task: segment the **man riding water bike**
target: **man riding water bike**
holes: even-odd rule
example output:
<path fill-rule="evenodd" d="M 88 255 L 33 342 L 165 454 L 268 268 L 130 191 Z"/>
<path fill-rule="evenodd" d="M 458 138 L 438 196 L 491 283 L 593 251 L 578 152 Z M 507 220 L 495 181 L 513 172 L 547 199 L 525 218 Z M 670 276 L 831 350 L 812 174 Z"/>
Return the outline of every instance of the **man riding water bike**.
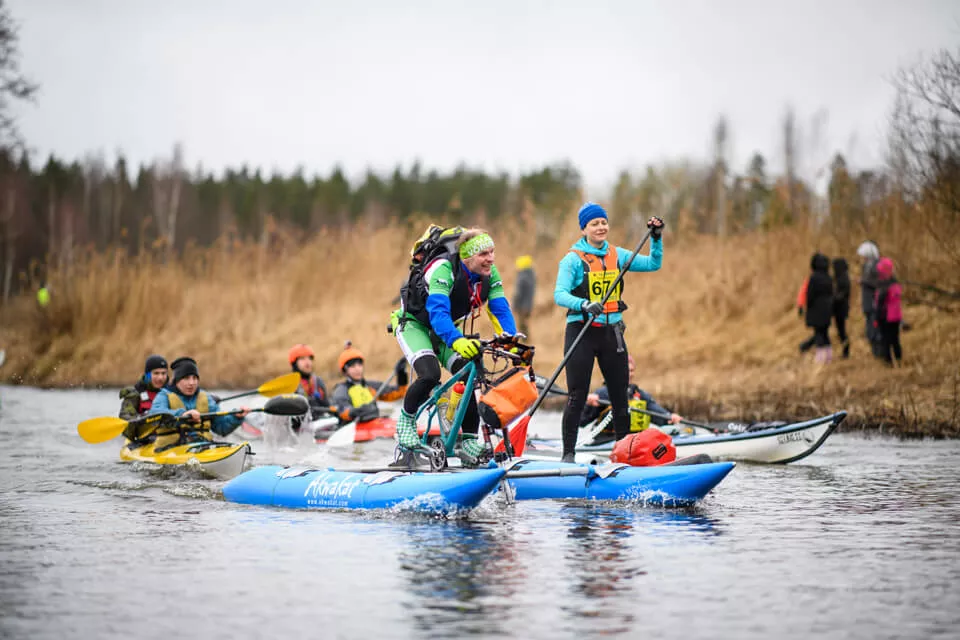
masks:
<path fill-rule="evenodd" d="M 417 376 L 406 392 L 397 425 L 397 433 L 401 455 L 391 466 L 402 468 L 417 466 L 414 452 L 420 445 L 415 420 L 417 412 L 440 382 L 441 365 L 454 374 L 480 353 L 481 341 L 465 337 L 463 329 L 468 320 L 472 322 L 479 315 L 481 307 L 486 304 L 496 333 L 514 335 L 516 326 L 495 261 L 494 239 L 483 230 L 457 228 L 441 232 L 439 228 L 431 226 L 413 249 L 415 261 L 429 238 L 437 240 L 437 254 L 422 256 L 422 263 L 411 269 L 411 275 L 401 292 L 401 308 L 390 318 L 393 332 L 404 354 Z M 474 465 L 485 447 L 478 441 L 479 416 L 475 397 L 471 396 L 462 427 L 461 461 Z"/>

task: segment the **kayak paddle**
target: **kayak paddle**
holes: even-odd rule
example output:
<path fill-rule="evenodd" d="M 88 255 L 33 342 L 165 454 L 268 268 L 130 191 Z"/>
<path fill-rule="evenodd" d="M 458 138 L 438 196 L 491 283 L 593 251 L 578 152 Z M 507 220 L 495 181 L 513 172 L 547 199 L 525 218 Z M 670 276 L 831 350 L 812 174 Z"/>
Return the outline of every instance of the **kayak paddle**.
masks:
<path fill-rule="evenodd" d="M 594 316 L 593 314 L 585 314 L 584 326 L 573 342 L 549 380 L 542 385 L 542 389 L 536 400 L 525 416 L 509 431 L 509 438 L 516 456 L 521 455 L 525 447 L 529 420 L 542 403 L 548 393 L 559 393 L 554 385 L 560 373 L 566 365 L 569 359 L 589 329 Z M 607 289 L 599 304 L 602 308 L 614 291 L 615 291 L 637 255 L 652 233 L 648 230 L 636 247 L 625 264 L 620 270 L 617 277 Z M 502 442 L 495 450 L 501 450 Z"/>
<path fill-rule="evenodd" d="M 256 390 L 247 391 L 229 396 L 221 398 L 217 402 L 223 402 L 240 398 L 259 394 L 266 397 L 272 397 L 284 394 L 291 394 L 296 391 L 300 383 L 301 377 L 299 373 L 292 372 L 273 379 L 260 385 Z"/>
<path fill-rule="evenodd" d="M 172 420 L 181 421 L 169 412 L 162 412 L 143 416 L 131 421 L 124 420 L 118 417 L 99 417 L 86 420 L 78 424 L 78 432 L 82 439 L 89 443 L 94 444 L 105 442 L 121 435 L 128 425 L 142 425 L 146 427 L 140 437 L 147 435 L 162 425 L 167 424 Z M 294 416 L 306 413 L 309 409 L 306 399 L 301 396 L 292 394 L 286 394 L 268 400 L 264 407 L 252 409 L 249 412 L 262 412 L 272 415 Z M 200 414 L 201 419 L 209 419 L 217 417 L 236 414 L 239 410 L 228 410 Z"/>
<path fill-rule="evenodd" d="M 628 407 L 628 410 L 634 412 L 660 418 L 669 421 L 672 415 L 632 407 Z M 705 423 L 697 422 L 681 418 L 680 423 L 705 429 L 715 433 L 720 433 L 721 430 L 716 427 L 709 425 Z M 605 406 L 610 406 L 610 402 L 602 399 L 598 403 Z"/>

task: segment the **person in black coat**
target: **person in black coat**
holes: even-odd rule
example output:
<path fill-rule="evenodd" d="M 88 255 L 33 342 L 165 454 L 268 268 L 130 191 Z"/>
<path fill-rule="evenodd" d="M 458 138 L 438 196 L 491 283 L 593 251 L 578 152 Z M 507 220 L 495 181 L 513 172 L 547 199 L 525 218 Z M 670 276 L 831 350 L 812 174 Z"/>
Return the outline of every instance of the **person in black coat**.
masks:
<path fill-rule="evenodd" d="M 811 343 L 816 347 L 815 362 L 830 362 L 832 352 L 828 332 L 833 313 L 833 303 L 834 297 L 833 282 L 829 272 L 830 262 L 828 257 L 817 252 L 811 259 L 811 267 L 812 271 L 807 283 L 805 313 L 805 325 L 813 329 L 814 333 L 812 337 L 800 345 L 800 351 L 806 351 Z"/>
<path fill-rule="evenodd" d="M 835 258 L 833 262 L 834 284 L 833 313 L 833 320 L 836 327 L 838 336 L 841 341 L 843 358 L 849 358 L 850 344 L 846 330 L 846 321 L 849 315 L 851 288 L 851 282 L 849 277 L 847 261 L 843 258 Z"/>

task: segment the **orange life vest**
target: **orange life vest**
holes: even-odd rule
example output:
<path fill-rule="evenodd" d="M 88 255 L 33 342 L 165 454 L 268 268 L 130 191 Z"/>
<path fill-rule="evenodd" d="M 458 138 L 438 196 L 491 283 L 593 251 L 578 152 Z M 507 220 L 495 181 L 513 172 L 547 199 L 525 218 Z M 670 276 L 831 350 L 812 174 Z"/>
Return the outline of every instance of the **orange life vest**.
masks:
<path fill-rule="evenodd" d="M 584 298 L 592 302 L 598 302 L 602 300 L 610 287 L 617 278 L 619 273 L 617 249 L 612 243 L 608 242 L 607 254 L 600 256 L 576 249 L 572 250 L 580 257 L 583 266 L 584 274 L 582 282 L 571 290 L 572 295 Z M 609 296 L 603 308 L 603 313 L 613 313 L 625 311 L 628 306 L 620 299 L 623 289 L 623 280 L 621 279 L 616 288 Z M 567 315 L 583 315 L 580 311 L 569 310 Z"/>

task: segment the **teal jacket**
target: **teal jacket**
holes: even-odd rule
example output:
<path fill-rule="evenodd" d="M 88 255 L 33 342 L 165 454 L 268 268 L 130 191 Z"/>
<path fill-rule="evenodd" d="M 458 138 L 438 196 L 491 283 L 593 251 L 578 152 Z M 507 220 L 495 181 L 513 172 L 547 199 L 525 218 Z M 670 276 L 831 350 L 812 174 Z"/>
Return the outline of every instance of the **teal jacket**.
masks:
<path fill-rule="evenodd" d="M 185 396 L 174 389 L 164 388 L 155 396 L 149 414 L 165 412 L 173 414 L 178 417 L 188 410 L 196 409 L 198 393 L 190 397 Z M 243 423 L 242 419 L 232 415 L 214 417 L 211 424 L 211 430 L 218 435 L 225 436 L 231 433 Z M 185 408 L 174 410 L 170 408 L 169 398 L 170 394 L 176 394 L 182 401 Z M 207 393 L 208 399 L 208 407 L 210 412 L 217 412 L 221 410 L 216 400 L 211 394 Z"/>
<path fill-rule="evenodd" d="M 584 237 L 571 246 L 571 250 L 560 260 L 554 294 L 555 301 L 559 306 L 579 312 L 586 299 L 574 295 L 570 292 L 583 282 L 584 276 L 583 262 L 573 249 L 601 256 L 607 254 L 609 244 L 605 241 L 602 247 L 598 249 L 589 244 Z M 661 239 L 651 239 L 649 256 L 637 255 L 631 263 L 629 271 L 638 272 L 658 271 L 661 266 L 663 252 Z M 602 324 L 618 324 L 623 316 L 619 311 L 600 315 L 593 321 Z M 617 246 L 617 269 L 622 269 L 629 259 L 633 251 Z M 572 314 L 567 316 L 567 323 L 585 321 L 584 314 Z"/>

